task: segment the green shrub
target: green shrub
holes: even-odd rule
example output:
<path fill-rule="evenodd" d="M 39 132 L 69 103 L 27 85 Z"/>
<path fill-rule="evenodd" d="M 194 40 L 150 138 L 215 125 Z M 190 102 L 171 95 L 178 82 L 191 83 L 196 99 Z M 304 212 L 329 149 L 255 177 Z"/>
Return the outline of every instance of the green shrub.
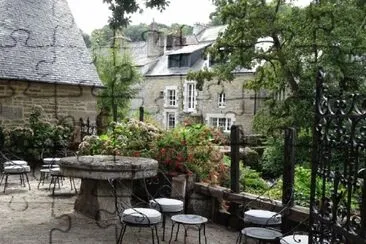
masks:
<path fill-rule="evenodd" d="M 113 122 L 105 134 L 98 136 L 93 135 L 91 136 L 85 136 L 79 146 L 78 154 L 83 155 L 109 154 L 114 155 L 135 156 L 148 157 L 152 156 L 152 148 L 163 132 L 158 128 L 151 124 L 142 122 L 134 119 L 129 119 L 119 122 Z"/>
<path fill-rule="evenodd" d="M 262 178 L 260 173 L 248 167 L 241 167 L 240 170 L 240 177 L 239 181 L 241 185 L 242 190 L 249 193 L 261 195 L 269 189 L 269 186 L 267 182 Z"/>
<path fill-rule="evenodd" d="M 266 143 L 266 147 L 263 153 L 261 161 L 262 173 L 265 178 L 272 178 L 272 179 L 280 177 L 283 173 L 284 147 L 284 138 L 282 134 L 281 136 L 277 137 L 272 137 L 268 138 Z M 311 130 L 307 129 L 302 129 L 297 131 L 297 138 L 295 148 L 296 154 L 295 156 L 297 165 L 303 165 L 303 162 L 310 162 L 312 149 L 311 144 L 312 137 L 311 136 Z"/>
<path fill-rule="evenodd" d="M 65 122 L 60 122 L 50 123 L 44 115 L 43 109 L 39 106 L 34 106 L 30 115 L 28 123 L 24 126 L 20 126 L 13 128 L 4 129 L 4 148 L 14 154 L 31 161 L 34 160 L 39 160 L 41 156 L 45 157 L 54 156 L 54 153 L 64 148 L 67 148 L 71 140 L 73 130 L 73 126 Z"/>

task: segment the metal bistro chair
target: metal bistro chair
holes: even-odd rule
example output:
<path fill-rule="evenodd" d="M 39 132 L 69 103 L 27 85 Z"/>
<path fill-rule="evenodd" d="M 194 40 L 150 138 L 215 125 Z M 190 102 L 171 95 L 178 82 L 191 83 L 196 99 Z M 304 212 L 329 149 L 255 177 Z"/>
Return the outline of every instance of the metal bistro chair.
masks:
<path fill-rule="evenodd" d="M 274 228 L 282 225 L 282 219 L 283 215 L 287 213 L 287 211 L 290 206 L 290 202 L 287 204 L 281 207 L 280 211 L 276 212 L 275 210 L 276 206 L 275 202 L 267 197 L 263 197 L 268 193 L 269 190 L 273 188 L 275 184 L 273 184 L 270 189 L 263 194 L 259 196 L 247 203 L 243 209 L 243 217 L 239 216 L 244 222 L 244 228 L 240 232 L 237 239 L 236 243 L 240 244 L 243 236 L 259 240 L 261 244 L 262 243 L 271 242 L 277 243 L 282 236 L 281 232 Z M 264 210 L 266 205 L 272 205 L 273 207 L 268 210 Z M 262 239 L 258 238 L 262 235 Z M 292 191 L 291 195 L 294 193 Z"/>
<path fill-rule="evenodd" d="M 56 163 L 61 159 L 59 158 L 43 158 L 43 164 L 41 167 L 40 171 L 40 175 L 39 182 L 37 187 L 39 190 L 39 188 L 41 184 L 44 185 L 45 180 L 49 178 L 51 174 L 51 170 L 54 168 L 59 168 L 59 165 Z"/>
<path fill-rule="evenodd" d="M 0 152 L 3 162 L 3 167 L 2 176 L 0 181 L 0 185 L 1 185 L 5 177 L 4 188 L 3 192 L 5 193 L 6 189 L 8 185 L 8 176 L 11 175 L 18 175 L 20 179 L 20 184 L 25 187 L 25 180 L 26 180 L 30 191 L 31 188 L 29 182 L 28 174 L 31 170 L 30 167 L 27 162 L 18 158 L 13 155 L 5 155 L 5 153 L 1 152 Z M 17 158 L 15 160 L 9 158 L 15 158 L 13 157 Z"/>
<path fill-rule="evenodd" d="M 44 181 L 47 176 L 51 176 L 50 185 L 49 183 L 49 188 L 50 190 L 52 185 L 52 195 L 55 195 L 56 186 L 57 184 L 60 190 L 62 184 L 65 177 L 62 173 L 58 164 L 59 160 L 60 162 L 61 157 L 71 156 L 75 156 L 75 153 L 66 149 L 64 149 L 55 153 L 55 157 L 47 158 L 43 158 L 44 163 L 41 170 L 41 175 L 40 180 L 38 186 L 38 188 L 40 184 L 44 182 Z M 71 192 L 73 189 L 77 195 L 77 191 L 78 193 L 73 177 L 69 177 Z"/>
<path fill-rule="evenodd" d="M 144 179 L 144 186 L 146 194 L 148 198 L 150 208 L 155 209 L 162 213 L 163 220 L 162 221 L 163 232 L 162 241 L 166 240 L 165 239 L 165 235 L 166 217 L 180 213 L 182 213 L 184 209 L 184 202 L 180 199 L 176 199 L 179 195 L 183 199 L 185 192 L 185 186 L 183 192 L 180 193 L 173 190 L 176 190 L 172 188 L 172 184 L 169 179 L 163 172 L 159 171 L 158 176 Z M 153 188 L 155 192 L 151 193 L 151 188 Z M 174 198 L 173 199 L 172 195 L 177 197 Z"/>
<path fill-rule="evenodd" d="M 155 244 L 155 237 L 158 244 L 160 243 L 158 234 L 157 229 L 157 225 L 161 223 L 162 216 L 160 212 L 154 209 L 145 207 L 148 204 L 137 197 L 136 198 L 142 201 L 138 204 L 135 203 L 136 207 L 130 207 L 131 203 L 123 202 L 121 200 L 117 194 L 117 188 L 126 186 L 119 186 L 120 181 L 116 180 L 109 180 L 110 183 L 113 189 L 113 194 L 116 200 L 115 199 L 116 206 L 115 206 L 119 221 L 122 226 L 117 242 L 117 244 L 122 244 L 123 240 L 127 227 L 150 228 L 152 237 L 152 243 Z"/>

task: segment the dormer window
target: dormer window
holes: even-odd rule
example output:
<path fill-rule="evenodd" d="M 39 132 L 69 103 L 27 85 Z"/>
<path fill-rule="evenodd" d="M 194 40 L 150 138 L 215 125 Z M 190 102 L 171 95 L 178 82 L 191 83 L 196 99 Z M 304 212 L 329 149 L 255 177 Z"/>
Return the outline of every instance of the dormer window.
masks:
<path fill-rule="evenodd" d="M 169 55 L 168 58 L 168 68 L 179 67 L 189 67 L 189 61 L 190 55 L 188 54 L 176 54 L 174 55 Z"/>

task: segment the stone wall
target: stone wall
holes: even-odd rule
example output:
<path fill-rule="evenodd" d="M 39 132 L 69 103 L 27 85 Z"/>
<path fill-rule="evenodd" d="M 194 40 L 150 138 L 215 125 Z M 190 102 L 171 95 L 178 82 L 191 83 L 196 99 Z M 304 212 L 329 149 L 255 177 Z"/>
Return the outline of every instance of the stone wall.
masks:
<path fill-rule="evenodd" d="M 21 125 L 25 123 L 29 116 L 34 105 L 41 105 L 45 111 L 46 116 L 51 120 L 58 120 L 67 117 L 78 122 L 80 118 L 87 119 L 85 118 L 90 117 L 91 121 L 95 121 L 97 113 L 96 104 L 96 96 L 92 94 L 92 88 L 84 86 L 51 84 L 33 82 L 13 81 L 0 80 L 0 125 L 7 127 Z"/>
<path fill-rule="evenodd" d="M 204 216 L 216 223 L 225 225 L 237 229 L 243 229 L 242 212 L 236 210 L 235 206 L 241 205 L 245 206 L 250 202 L 250 206 L 253 208 L 268 210 L 278 212 L 282 212 L 283 217 L 282 229 L 288 231 L 295 227 L 297 228 L 297 231 L 302 230 L 306 224 L 309 217 L 309 209 L 304 207 L 298 206 L 286 207 L 286 211 L 283 211 L 285 206 L 283 206 L 281 202 L 276 200 L 260 200 L 257 195 L 246 193 L 232 193 L 230 189 L 218 186 L 213 186 L 206 183 L 199 183 L 194 183 L 194 192 L 189 197 L 187 212 Z M 232 209 L 227 210 L 223 207 L 223 203 L 231 205 Z M 231 211 L 235 213 L 230 213 Z"/>
<path fill-rule="evenodd" d="M 177 121 L 182 123 L 187 116 L 192 116 L 204 123 L 208 122 L 207 120 L 210 115 L 222 115 L 233 116 L 236 125 L 242 125 L 246 133 L 251 133 L 252 129 L 252 122 L 255 111 L 260 105 L 257 99 L 255 103 L 255 99 L 254 91 L 244 89 L 243 86 L 247 80 L 253 77 L 251 73 L 237 75 L 233 82 L 224 82 L 220 85 L 216 80 L 205 83 L 203 89 L 197 93 L 197 108 L 195 112 L 190 113 L 184 112 L 184 104 L 183 100 L 184 84 L 186 80 L 185 76 L 176 76 L 146 77 L 144 82 L 141 86 L 141 90 L 138 96 L 133 101 L 132 110 L 138 110 L 139 106 L 144 106 L 145 111 L 152 115 L 156 121 L 160 123 L 162 127 L 166 127 L 164 113 L 177 111 Z M 165 90 L 167 86 L 172 87 L 176 86 L 178 89 L 178 105 L 175 109 L 165 106 Z M 221 92 L 224 92 L 226 97 L 226 104 L 224 108 L 218 107 L 218 97 Z"/>

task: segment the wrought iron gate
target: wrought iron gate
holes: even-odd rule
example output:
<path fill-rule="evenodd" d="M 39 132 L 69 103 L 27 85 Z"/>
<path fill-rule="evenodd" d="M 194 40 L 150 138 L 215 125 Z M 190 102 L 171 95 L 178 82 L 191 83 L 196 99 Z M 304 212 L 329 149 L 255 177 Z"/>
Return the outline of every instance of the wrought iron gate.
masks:
<path fill-rule="evenodd" d="M 366 154 L 366 96 L 345 91 L 342 83 L 332 89 L 324 79 L 323 72 L 319 70 L 317 79 L 315 109 L 315 118 L 313 136 L 313 149 L 310 209 L 310 243 L 366 243 L 366 172 L 365 168 Z"/>

